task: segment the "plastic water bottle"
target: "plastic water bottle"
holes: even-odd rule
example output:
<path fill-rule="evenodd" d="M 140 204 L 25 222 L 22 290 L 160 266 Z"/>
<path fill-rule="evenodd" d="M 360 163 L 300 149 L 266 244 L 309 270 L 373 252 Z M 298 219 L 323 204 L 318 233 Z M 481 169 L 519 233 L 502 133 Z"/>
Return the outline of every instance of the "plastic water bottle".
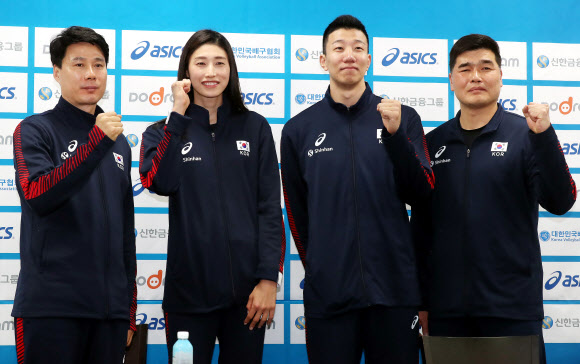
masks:
<path fill-rule="evenodd" d="M 173 347 L 173 364 L 193 364 L 193 348 L 191 344 L 188 339 L 190 334 L 186 331 L 180 331 L 177 335 L 178 340 L 176 342 Z"/>

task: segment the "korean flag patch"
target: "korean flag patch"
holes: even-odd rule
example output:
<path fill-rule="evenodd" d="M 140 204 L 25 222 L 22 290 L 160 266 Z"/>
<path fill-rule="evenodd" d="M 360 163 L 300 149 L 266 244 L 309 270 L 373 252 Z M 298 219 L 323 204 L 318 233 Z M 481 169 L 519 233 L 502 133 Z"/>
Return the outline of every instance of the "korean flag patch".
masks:
<path fill-rule="evenodd" d="M 120 169 L 124 170 L 124 165 L 123 156 L 114 152 L 113 151 L 114 158 L 117 164 Z"/>
<path fill-rule="evenodd" d="M 493 142 L 491 149 L 492 152 L 506 152 L 508 148 L 508 142 Z"/>
<path fill-rule="evenodd" d="M 237 145 L 237 149 L 240 151 L 245 151 L 250 152 L 250 146 L 249 142 L 245 141 L 236 141 Z"/>

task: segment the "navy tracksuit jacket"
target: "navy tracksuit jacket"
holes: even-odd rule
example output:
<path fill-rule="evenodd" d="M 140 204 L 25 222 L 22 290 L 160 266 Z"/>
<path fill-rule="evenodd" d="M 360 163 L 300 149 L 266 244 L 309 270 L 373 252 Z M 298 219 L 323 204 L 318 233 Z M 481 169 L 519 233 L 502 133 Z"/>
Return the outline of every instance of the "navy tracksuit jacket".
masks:
<path fill-rule="evenodd" d="M 170 229 L 163 308 L 166 312 L 181 313 L 205 313 L 235 305 L 245 305 L 252 290 L 261 279 L 276 281 L 283 268 L 285 241 L 280 202 L 280 184 L 279 171 L 272 133 L 268 122 L 256 112 L 233 113 L 230 108 L 226 99 L 218 111 L 218 123 L 210 127 L 208 111 L 199 105 L 190 104 L 185 116 L 172 112 L 167 124 L 157 123 L 147 128 L 143 135 L 140 159 L 140 173 L 143 186 L 161 195 L 169 196 L 169 223 Z"/>
<path fill-rule="evenodd" d="M 56 107 L 46 112 L 26 118 L 18 125 L 14 133 L 14 157 L 18 193 L 21 201 L 21 236 L 20 247 L 21 267 L 13 309 L 12 316 L 26 318 L 53 317 L 105 319 L 128 319 L 135 330 L 136 292 L 135 276 L 136 270 L 133 198 L 130 175 L 131 150 L 122 134 L 114 142 L 95 125 L 96 115 L 103 112 L 98 106 L 94 116 L 73 106 L 61 97 Z"/>
<path fill-rule="evenodd" d="M 405 203 L 413 204 L 429 196 L 434 182 L 420 118 L 414 109 L 402 105 L 401 125 L 395 135 L 388 135 L 376 106 L 382 99 L 373 95 L 368 83 L 365 91 L 358 102 L 349 108 L 332 100 L 328 89 L 325 98 L 288 121 L 283 130 L 281 145 L 283 183 L 289 224 L 305 270 L 304 304 L 307 316 L 323 318 L 372 305 L 397 306 L 418 306 L 420 302 L 414 247 Z"/>
<path fill-rule="evenodd" d="M 423 273 L 424 293 L 430 317 L 454 317 L 475 316 L 535 320 L 543 318 L 542 284 L 543 274 L 537 229 L 539 204 L 553 214 L 565 214 L 575 202 L 576 189 L 553 127 L 539 134 L 531 132 L 524 118 L 506 111 L 498 103 L 498 110 L 469 148 L 464 144 L 459 122 L 460 114 L 427 134 L 429 151 L 437 180 L 430 203 L 413 210 L 412 223 L 416 237 L 422 241 L 423 257 L 421 267 L 429 267 Z"/>

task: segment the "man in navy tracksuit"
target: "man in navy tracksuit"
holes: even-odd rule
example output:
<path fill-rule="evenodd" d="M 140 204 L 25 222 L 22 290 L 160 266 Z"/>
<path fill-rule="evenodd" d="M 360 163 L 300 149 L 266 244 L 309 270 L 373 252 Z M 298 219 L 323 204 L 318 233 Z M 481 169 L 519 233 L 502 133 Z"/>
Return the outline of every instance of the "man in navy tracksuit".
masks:
<path fill-rule="evenodd" d="M 541 255 L 537 232 L 538 203 L 553 214 L 564 214 L 575 203 L 576 189 L 548 115 L 548 105 L 531 103 L 523 108 L 525 118 L 505 111 L 497 102 L 502 84 L 501 59 L 497 43 L 486 35 L 473 34 L 460 38 L 450 52 L 450 84 L 461 106 L 457 116 L 429 133 L 427 137 L 432 164 L 437 181 L 430 203 L 412 212 L 414 232 L 425 242 L 424 250 L 425 284 L 426 311 L 420 314 L 424 333 L 439 336 L 505 336 L 538 335 L 541 341 L 541 359 L 545 362 L 541 323 L 543 316 Z"/>
<path fill-rule="evenodd" d="M 12 314 L 14 318 L 18 364 L 49 363 L 122 363 L 125 344 L 129 345 L 135 326 L 136 294 L 135 276 L 136 270 L 133 199 L 130 175 L 131 159 L 130 149 L 122 134 L 121 117 L 114 112 L 104 112 L 97 104 L 105 92 L 107 74 L 108 46 L 103 37 L 89 28 L 72 27 L 65 30 L 51 42 L 50 49 L 54 78 L 61 85 L 62 96 L 54 109 L 27 118 L 18 125 L 14 134 L 14 158 L 17 186 L 21 201 L 21 234 L 20 249 L 21 267 Z"/>
<path fill-rule="evenodd" d="M 367 363 L 416 363 L 418 355 L 416 347 L 418 324 L 417 310 L 420 300 L 414 248 L 405 203 L 414 204 L 430 195 L 434 182 L 430 167 L 420 118 L 416 111 L 393 100 L 382 100 L 373 94 L 363 77 L 372 62 L 368 50 L 368 36 L 362 22 L 351 16 L 340 16 L 327 27 L 323 37 L 324 54 L 320 58 L 321 66 L 330 74 L 330 85 L 324 99 L 288 121 L 283 130 L 281 144 L 283 185 L 289 222 L 305 271 L 304 301 L 306 321 L 306 338 L 308 355 L 310 363 L 359 363 L 363 350 Z"/>

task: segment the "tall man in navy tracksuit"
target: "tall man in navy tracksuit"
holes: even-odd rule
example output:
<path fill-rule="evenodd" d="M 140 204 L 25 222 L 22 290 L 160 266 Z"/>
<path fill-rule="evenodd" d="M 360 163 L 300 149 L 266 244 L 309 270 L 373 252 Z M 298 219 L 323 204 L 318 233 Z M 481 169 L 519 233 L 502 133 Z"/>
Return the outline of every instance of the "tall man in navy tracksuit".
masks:
<path fill-rule="evenodd" d="M 21 201 L 21 236 L 20 247 L 21 267 L 12 314 L 14 318 L 18 364 L 53 363 L 74 364 L 83 363 L 106 364 L 122 363 L 125 344 L 129 345 L 135 326 L 136 294 L 135 276 L 136 270 L 133 199 L 130 175 L 131 161 L 130 149 L 122 134 L 121 116 L 112 111 L 105 113 L 97 104 L 105 92 L 107 78 L 108 46 L 103 37 L 89 28 L 71 27 L 59 34 L 49 45 L 54 78 L 60 84 L 62 96 L 54 109 L 27 118 L 18 125 L 14 134 L 14 158 L 17 186 Z"/>
<path fill-rule="evenodd" d="M 363 24 L 353 16 L 340 16 L 329 25 L 323 35 L 323 54 L 320 58 L 321 67 L 329 72 L 330 84 L 324 99 L 288 121 L 283 130 L 281 144 L 283 185 L 289 222 L 305 271 L 304 303 L 306 320 L 306 336 L 308 356 L 311 363 L 359 363 L 363 350 L 367 363 L 415 364 L 418 356 L 416 344 L 420 298 L 414 248 L 405 203 L 412 205 L 429 196 L 434 184 L 420 118 L 416 111 L 393 100 L 383 100 L 373 94 L 363 78 L 371 63 L 371 56 L 368 52 L 369 39 Z"/>
<path fill-rule="evenodd" d="M 525 118 L 505 111 L 497 102 L 502 84 L 501 59 L 497 43 L 487 35 L 471 34 L 458 39 L 450 53 L 450 85 L 462 108 L 456 116 L 427 135 L 429 150 L 437 180 L 430 203 L 412 214 L 414 232 L 424 241 L 425 265 L 429 267 L 425 272 L 427 311 L 420 314 L 424 333 L 439 336 L 505 336 L 538 335 L 541 341 L 541 359 L 545 362 L 541 323 L 543 316 L 541 253 L 537 233 L 538 203 L 553 214 L 563 214 L 571 208 L 576 198 L 576 186 L 570 174 L 555 132 L 550 122 L 548 105 L 531 103 L 523 108 Z"/>

